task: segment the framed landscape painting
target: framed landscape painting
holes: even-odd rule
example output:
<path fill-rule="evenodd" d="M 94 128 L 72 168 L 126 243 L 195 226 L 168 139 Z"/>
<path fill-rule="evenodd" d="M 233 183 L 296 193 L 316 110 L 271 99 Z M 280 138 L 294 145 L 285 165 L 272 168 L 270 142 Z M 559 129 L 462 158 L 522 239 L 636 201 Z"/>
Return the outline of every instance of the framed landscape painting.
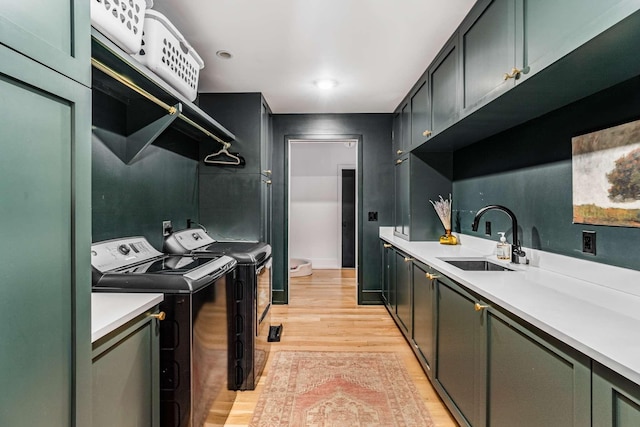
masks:
<path fill-rule="evenodd" d="M 640 227 L 640 120 L 572 138 L 573 205 L 573 223 L 633 227 Z"/>

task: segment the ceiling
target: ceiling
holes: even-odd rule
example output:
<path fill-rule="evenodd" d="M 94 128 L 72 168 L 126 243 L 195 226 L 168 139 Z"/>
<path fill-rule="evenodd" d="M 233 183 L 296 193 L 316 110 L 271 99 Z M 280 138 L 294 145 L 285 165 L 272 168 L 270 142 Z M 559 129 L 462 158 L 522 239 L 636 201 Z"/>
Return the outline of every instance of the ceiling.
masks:
<path fill-rule="evenodd" d="M 166 15 L 205 61 L 205 68 L 200 71 L 199 92 L 262 92 L 274 113 L 387 113 L 393 111 L 427 67 L 470 9 L 475 0 L 154 0 L 153 9 Z M 334 89 L 320 90 L 313 82 L 324 78 L 335 79 L 338 83 Z M 231 59 L 220 59 L 215 53 L 223 49 L 233 55 Z"/>

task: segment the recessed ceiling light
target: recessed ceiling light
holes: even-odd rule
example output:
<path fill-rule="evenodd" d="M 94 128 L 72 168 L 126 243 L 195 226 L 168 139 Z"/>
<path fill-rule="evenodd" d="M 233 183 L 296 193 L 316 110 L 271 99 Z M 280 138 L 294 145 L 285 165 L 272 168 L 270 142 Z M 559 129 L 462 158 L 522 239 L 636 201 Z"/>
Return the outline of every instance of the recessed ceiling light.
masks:
<path fill-rule="evenodd" d="M 332 79 L 321 79 L 314 82 L 314 84 L 320 89 L 326 90 L 331 89 L 337 86 L 338 82 L 336 80 Z"/>
<path fill-rule="evenodd" d="M 216 54 L 217 56 L 222 59 L 231 59 L 233 55 L 229 52 L 225 50 L 220 50 L 216 52 Z"/>

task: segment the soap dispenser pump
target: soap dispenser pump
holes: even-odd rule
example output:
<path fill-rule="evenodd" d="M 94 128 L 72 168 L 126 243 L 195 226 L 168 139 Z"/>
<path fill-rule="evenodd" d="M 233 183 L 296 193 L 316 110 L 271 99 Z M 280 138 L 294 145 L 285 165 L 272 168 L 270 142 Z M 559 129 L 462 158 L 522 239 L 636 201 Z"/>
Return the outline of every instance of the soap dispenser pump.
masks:
<path fill-rule="evenodd" d="M 503 260 L 509 260 L 511 257 L 510 251 L 511 252 L 510 244 L 506 243 L 505 232 L 498 232 L 498 234 L 501 234 L 500 241 L 497 245 L 497 249 L 496 254 L 497 254 L 497 258 Z"/>

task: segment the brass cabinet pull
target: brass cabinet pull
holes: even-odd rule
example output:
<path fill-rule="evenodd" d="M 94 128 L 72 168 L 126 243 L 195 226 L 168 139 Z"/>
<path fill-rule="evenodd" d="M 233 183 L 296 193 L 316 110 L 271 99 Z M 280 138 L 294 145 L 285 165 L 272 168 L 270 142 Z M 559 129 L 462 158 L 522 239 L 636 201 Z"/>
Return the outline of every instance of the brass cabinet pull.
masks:
<path fill-rule="evenodd" d="M 398 150 L 397 149 L 396 154 L 399 155 L 403 154 L 404 151 L 402 150 Z"/>
<path fill-rule="evenodd" d="M 272 171 L 270 170 L 264 170 L 263 173 L 267 175 L 271 175 L 272 173 Z"/>
<path fill-rule="evenodd" d="M 396 164 L 400 164 L 405 160 L 403 159 L 398 159 L 397 161 L 396 159 Z"/>
<path fill-rule="evenodd" d="M 426 273 L 426 277 L 431 280 L 433 280 L 439 278 L 440 276 L 434 274 L 428 273 Z"/>
<path fill-rule="evenodd" d="M 423 133 L 423 137 L 424 136 L 426 137 L 431 135 L 432 133 L 433 132 L 429 130 L 425 130 Z"/>
<path fill-rule="evenodd" d="M 156 319 L 160 321 L 165 320 L 166 316 L 166 314 L 163 310 L 158 313 L 151 314 L 148 316 Z"/>
<path fill-rule="evenodd" d="M 489 308 L 489 306 L 487 305 L 482 305 L 478 303 L 475 303 L 474 307 L 475 311 L 480 311 L 484 309 Z"/>
<path fill-rule="evenodd" d="M 409 262 L 414 260 L 414 258 L 409 257 L 405 257 L 404 260 L 405 262 Z"/>
<path fill-rule="evenodd" d="M 518 69 L 514 67 L 513 69 L 512 67 L 511 73 L 505 73 L 504 75 L 504 79 L 505 81 L 512 78 L 518 79 L 519 78 L 522 71 L 523 70 Z"/>
<path fill-rule="evenodd" d="M 272 181 L 270 180 L 263 180 L 264 183 L 268 185 L 271 185 L 272 183 Z"/>
<path fill-rule="evenodd" d="M 384 245 L 383 243 L 383 247 L 386 248 L 390 248 L 393 246 L 390 244 L 385 243 Z"/>

